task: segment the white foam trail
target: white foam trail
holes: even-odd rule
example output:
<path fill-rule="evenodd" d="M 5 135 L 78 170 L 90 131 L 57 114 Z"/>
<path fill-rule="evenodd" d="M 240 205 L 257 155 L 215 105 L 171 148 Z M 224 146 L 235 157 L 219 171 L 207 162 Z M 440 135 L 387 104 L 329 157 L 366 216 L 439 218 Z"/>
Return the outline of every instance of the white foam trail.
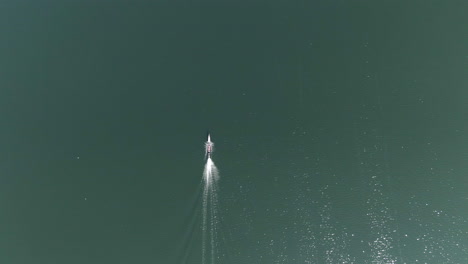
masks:
<path fill-rule="evenodd" d="M 215 182 L 218 180 L 219 176 L 218 170 L 210 157 L 209 156 L 205 165 L 204 172 L 203 174 L 205 183 L 205 187 L 210 186 Z"/>
<path fill-rule="evenodd" d="M 218 211 L 217 182 L 219 178 L 218 170 L 210 157 L 208 157 L 205 166 L 203 176 L 204 183 L 203 198 L 202 242 L 202 264 L 206 264 L 208 263 L 215 264 L 218 240 L 217 235 L 219 223 L 218 215 Z M 209 253 L 209 260 L 208 258 Z"/>
<path fill-rule="evenodd" d="M 207 219 L 208 199 L 208 188 L 206 188 L 206 184 L 203 191 L 203 209 L 202 216 L 203 214 L 202 227 L 202 264 L 208 263 L 206 261 L 206 250 L 207 252 L 206 246 L 207 226 Z"/>

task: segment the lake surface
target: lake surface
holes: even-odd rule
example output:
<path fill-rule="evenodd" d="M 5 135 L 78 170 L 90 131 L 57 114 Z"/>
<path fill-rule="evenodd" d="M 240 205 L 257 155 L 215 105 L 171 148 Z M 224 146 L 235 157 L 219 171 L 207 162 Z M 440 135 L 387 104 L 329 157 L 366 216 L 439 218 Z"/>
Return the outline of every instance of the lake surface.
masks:
<path fill-rule="evenodd" d="M 306 1 L 186 1 L 5 1 L 0 4 L 0 100 L 1 136 L 0 143 L 0 263 L 24 264 L 35 263 L 178 263 L 294 264 L 299 263 L 399 263 L 457 264 L 468 263 L 468 98 L 466 16 L 468 6 L 460 1 Z M 213 221 L 213 237 L 208 236 L 210 257 L 202 258 L 204 144 L 209 130 L 215 149 L 212 159 L 219 170 Z"/>

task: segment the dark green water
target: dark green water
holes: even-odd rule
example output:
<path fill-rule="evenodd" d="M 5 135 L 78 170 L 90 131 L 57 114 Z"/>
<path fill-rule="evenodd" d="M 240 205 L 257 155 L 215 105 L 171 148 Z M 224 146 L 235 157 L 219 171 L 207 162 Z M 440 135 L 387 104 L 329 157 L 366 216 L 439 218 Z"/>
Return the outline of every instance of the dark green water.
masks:
<path fill-rule="evenodd" d="M 43 1 L 2 1 L 0 11 L 0 263 L 13 264 L 201 263 L 201 202 L 204 143 L 208 129 L 217 147 L 213 159 L 219 169 L 219 222 L 216 263 L 256 264 L 261 263 L 393 263 L 468 264 L 468 151 L 467 4 L 463 1 L 178 1 Z"/>

